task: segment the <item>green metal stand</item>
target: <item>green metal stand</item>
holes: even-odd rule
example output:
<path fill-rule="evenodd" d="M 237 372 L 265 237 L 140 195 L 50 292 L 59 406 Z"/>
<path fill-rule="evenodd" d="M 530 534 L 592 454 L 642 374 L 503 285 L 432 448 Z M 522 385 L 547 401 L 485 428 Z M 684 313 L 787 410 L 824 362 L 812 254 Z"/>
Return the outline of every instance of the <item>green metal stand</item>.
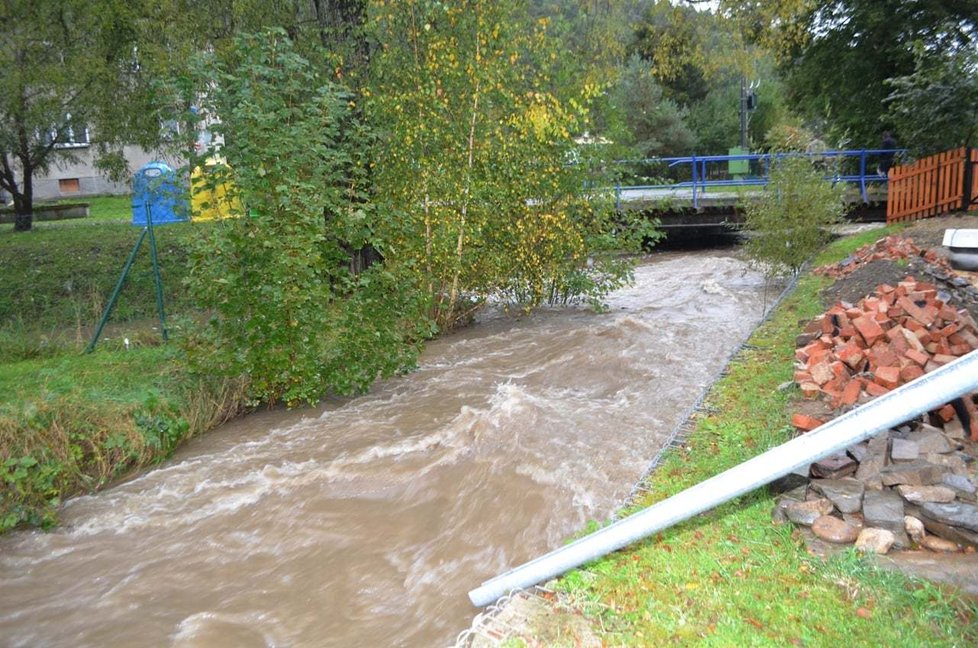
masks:
<path fill-rule="evenodd" d="M 147 224 L 141 232 L 125 264 L 121 274 L 111 294 L 108 304 L 103 313 L 93 338 L 85 349 L 85 353 L 91 353 L 94 349 L 120 296 L 121 290 L 131 270 L 142 243 L 148 234 L 155 287 L 156 299 L 163 341 L 168 342 L 168 333 L 166 328 L 163 295 L 162 279 L 159 267 L 157 248 L 150 205 L 146 203 L 145 207 Z"/>

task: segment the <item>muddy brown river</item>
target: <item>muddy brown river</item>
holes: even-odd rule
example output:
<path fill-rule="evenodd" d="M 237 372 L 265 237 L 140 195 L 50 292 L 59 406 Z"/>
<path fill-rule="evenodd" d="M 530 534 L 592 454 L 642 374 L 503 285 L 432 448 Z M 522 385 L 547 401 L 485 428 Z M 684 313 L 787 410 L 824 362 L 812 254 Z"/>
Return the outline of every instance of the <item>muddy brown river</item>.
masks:
<path fill-rule="evenodd" d="M 446 646 L 476 614 L 465 593 L 494 575 L 553 548 L 591 519 L 605 520 L 628 493 L 680 419 L 761 317 L 763 280 L 729 252 L 658 254 L 638 268 L 635 285 L 611 295 L 607 314 L 565 308 L 517 318 L 500 315 L 429 344 L 415 373 L 382 383 L 365 396 L 304 411 L 268 412 L 247 417 L 191 442 L 163 466 L 106 492 L 69 501 L 62 526 L 49 533 L 16 533 L 0 539 L 0 646 L 22 647 Z"/>

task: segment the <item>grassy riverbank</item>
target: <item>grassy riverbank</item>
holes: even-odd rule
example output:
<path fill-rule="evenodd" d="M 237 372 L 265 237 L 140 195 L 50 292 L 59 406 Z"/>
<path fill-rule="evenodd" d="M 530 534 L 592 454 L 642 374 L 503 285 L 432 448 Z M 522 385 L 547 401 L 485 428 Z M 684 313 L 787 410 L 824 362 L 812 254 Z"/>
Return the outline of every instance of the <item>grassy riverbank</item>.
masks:
<path fill-rule="evenodd" d="M 207 429 L 240 409 L 244 391 L 240 385 L 194 377 L 184 368 L 173 345 L 161 346 L 148 250 L 144 244 L 103 340 L 94 354 L 82 354 L 139 231 L 130 225 L 127 196 L 93 199 L 91 219 L 37 223 L 33 232 L 15 234 L 10 227 L 0 228 L 0 265 L 5 271 L 0 296 L 0 481 L 0 532 L 19 525 L 45 526 L 55 522 L 57 506 L 69 495 L 96 489 L 166 457 L 182 439 Z M 183 285 L 188 244 L 201 225 L 181 225 L 158 228 L 157 236 L 168 315 L 191 314 L 191 301 Z M 170 332 L 179 337 L 182 323 L 178 317 Z"/>
<path fill-rule="evenodd" d="M 574 646 L 599 638 L 604 645 L 803 646 L 961 646 L 978 644 L 978 604 L 932 584 L 877 569 L 851 551 L 826 561 L 809 555 L 792 525 L 772 525 L 773 499 L 764 488 L 558 579 L 556 586 L 572 611 L 539 617 L 524 636 L 532 639 L 510 639 L 506 646 Z M 649 506 L 793 437 L 787 407 L 798 391 L 777 389 L 791 379 L 794 342 L 800 322 L 824 311 L 818 294 L 830 281 L 807 275 L 766 324 L 762 325 L 712 390 L 682 448 L 670 451 L 648 482 L 651 493 L 639 505 Z M 879 230 L 836 242 L 816 261 L 820 264 L 839 260 L 855 249 L 884 235 Z M 588 622 L 582 630 L 580 612 Z"/>

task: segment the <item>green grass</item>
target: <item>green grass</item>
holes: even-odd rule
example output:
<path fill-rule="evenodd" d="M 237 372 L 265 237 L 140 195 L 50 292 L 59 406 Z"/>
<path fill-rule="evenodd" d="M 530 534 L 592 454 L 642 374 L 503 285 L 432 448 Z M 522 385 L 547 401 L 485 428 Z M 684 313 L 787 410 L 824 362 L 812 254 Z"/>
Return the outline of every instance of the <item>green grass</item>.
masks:
<path fill-rule="evenodd" d="M 139 229 L 128 224 L 128 197 L 92 198 L 92 219 L 38 222 L 30 232 L 15 233 L 11 225 L 0 228 L 0 267 L 4 268 L 4 280 L 0 287 L 0 362 L 47 356 L 78 347 L 80 341 L 87 338 L 98 321 L 127 258 L 139 235 Z M 167 313 L 173 314 L 190 313 L 194 306 L 183 284 L 187 273 L 189 244 L 205 225 L 178 224 L 157 228 L 156 233 Z M 157 318 L 148 241 L 143 244 L 111 319 L 115 323 Z"/>
<path fill-rule="evenodd" d="M 65 226 L 107 222 L 130 222 L 132 213 L 131 206 L 131 196 L 127 195 L 121 196 L 98 196 L 75 199 L 68 199 L 56 201 L 56 203 L 61 204 L 84 202 L 90 204 L 90 214 L 88 218 L 82 219 L 71 219 L 63 221 L 49 221 L 42 224 Z"/>
<path fill-rule="evenodd" d="M 11 227 L 0 228 L 0 267 L 4 267 L 4 280 L 0 287 L 0 484 L 0 532 L 19 525 L 46 526 L 55 523 L 58 504 L 68 495 L 97 489 L 135 470 L 165 458 L 184 439 L 212 426 L 241 407 L 244 397 L 240 383 L 192 376 L 184 367 L 177 346 L 161 347 L 148 247 L 145 242 L 96 353 L 81 355 L 140 231 L 129 224 L 129 197 L 93 198 L 91 219 L 37 222 L 31 232 L 15 233 Z M 161 227 L 156 230 L 170 332 L 178 338 L 191 320 L 174 314 L 193 314 L 193 304 L 184 286 L 191 237 L 200 234 L 200 224 Z"/>
<path fill-rule="evenodd" d="M 5 487 L 0 493 L 0 532 L 19 525 L 47 526 L 56 522 L 56 509 L 66 496 L 99 488 L 136 469 L 164 459 L 184 439 L 209 428 L 238 410 L 242 399 L 241 385 L 192 376 L 184 369 L 175 347 L 143 347 L 127 350 L 111 344 L 91 355 L 68 354 L 41 360 L 0 364 L 0 478 Z"/>
<path fill-rule="evenodd" d="M 763 488 L 560 578 L 555 586 L 585 611 L 595 632 L 610 645 L 783 646 L 961 646 L 978 644 L 978 606 L 974 601 L 927 583 L 878 569 L 852 551 L 826 561 L 810 556 L 791 525 L 775 526 L 771 521 L 773 498 Z M 791 379 L 793 345 L 799 321 L 818 315 L 824 308 L 817 295 L 829 280 L 808 275 L 767 324 L 756 330 L 747 349 L 734 360 L 727 375 L 712 388 L 705 410 L 713 413 L 698 417 L 684 445 L 668 454 L 647 483 L 652 492 L 638 508 L 651 505 L 793 437 L 787 411 L 794 393 L 779 391 L 777 386 Z M 874 231 L 836 242 L 817 259 L 819 264 L 841 259 L 860 246 L 892 231 Z M 553 629 L 542 628 L 539 633 L 553 636 Z"/>

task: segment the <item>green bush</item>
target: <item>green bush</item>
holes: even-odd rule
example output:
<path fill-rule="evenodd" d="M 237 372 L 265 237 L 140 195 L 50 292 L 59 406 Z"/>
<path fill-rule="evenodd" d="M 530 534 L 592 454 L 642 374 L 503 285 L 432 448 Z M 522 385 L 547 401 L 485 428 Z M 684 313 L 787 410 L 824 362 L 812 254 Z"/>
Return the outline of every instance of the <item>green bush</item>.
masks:
<path fill-rule="evenodd" d="M 375 269 L 358 275 L 351 271 L 350 252 L 368 244 L 373 209 L 368 202 L 366 173 L 361 156 L 368 144 L 346 89 L 323 78 L 321 71 L 297 53 L 283 31 L 238 37 L 232 48 L 198 63 L 195 76 L 203 114 L 219 115 L 222 122 L 213 129 L 225 138 L 220 151 L 228 165 L 218 166 L 209 178 L 232 186 L 230 203 L 242 213 L 216 224 L 210 236 L 200 239 L 191 259 L 190 286 L 203 308 L 213 313 L 207 335 L 190 343 L 190 358 L 202 373 L 249 377 L 253 398 L 263 402 L 317 402 L 327 391 L 350 392 L 364 389 L 380 375 L 387 375 L 414 360 L 414 347 L 404 340 L 415 317 L 398 309 L 411 309 L 411 300 L 402 298 L 399 278 Z"/>
<path fill-rule="evenodd" d="M 785 156 L 773 162 L 769 183 L 760 197 L 745 203 L 745 228 L 749 237 L 746 247 L 748 258 L 769 276 L 780 276 L 797 273 L 805 262 L 831 239 L 830 226 L 840 221 L 845 211 L 844 187 L 827 182 L 807 158 Z"/>

